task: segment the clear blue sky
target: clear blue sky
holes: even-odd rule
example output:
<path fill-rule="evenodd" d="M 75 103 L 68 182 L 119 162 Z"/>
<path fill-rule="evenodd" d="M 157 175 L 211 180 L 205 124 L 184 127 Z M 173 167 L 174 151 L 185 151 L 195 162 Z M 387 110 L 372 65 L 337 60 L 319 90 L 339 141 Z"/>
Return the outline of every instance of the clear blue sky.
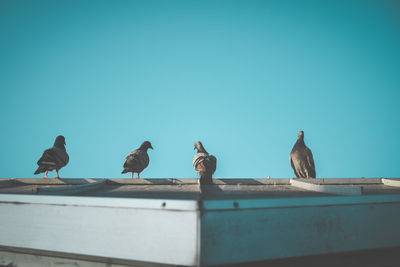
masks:
<path fill-rule="evenodd" d="M 294 177 L 288 158 L 299 129 L 305 131 L 305 142 L 313 151 L 318 177 L 399 177 L 400 123 L 400 4 L 396 1 L 243 1 L 4 1 L 0 1 L 0 177 L 32 177 L 43 150 L 52 146 L 56 135 L 63 134 L 66 139 L 70 163 L 60 171 L 60 177 L 130 177 L 120 174 L 125 156 L 145 140 L 151 141 L 155 150 L 149 150 L 150 165 L 142 174 L 143 178 L 156 177 L 195 178 L 192 162 L 194 141 L 201 140 L 208 151 L 218 158 L 217 178 Z"/>

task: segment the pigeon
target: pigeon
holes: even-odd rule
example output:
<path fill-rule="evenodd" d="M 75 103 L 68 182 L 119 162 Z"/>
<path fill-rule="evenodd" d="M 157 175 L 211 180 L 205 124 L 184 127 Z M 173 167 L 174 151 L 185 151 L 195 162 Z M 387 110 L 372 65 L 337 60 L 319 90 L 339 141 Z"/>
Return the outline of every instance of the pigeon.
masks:
<path fill-rule="evenodd" d="M 41 173 L 46 172 L 44 178 L 48 178 L 48 171 L 56 170 L 57 175 L 56 178 L 60 178 L 58 172 L 62 167 L 66 166 L 69 160 L 69 157 L 66 151 L 65 146 L 66 145 L 65 141 L 65 137 L 61 135 L 56 137 L 53 147 L 50 148 L 44 151 L 43 154 L 36 164 L 40 165 L 34 173 L 35 175 Z"/>
<path fill-rule="evenodd" d="M 133 180 L 134 176 L 135 171 L 138 175 L 138 179 L 140 179 L 140 172 L 141 172 L 148 166 L 149 162 L 149 157 L 147 153 L 148 148 L 154 149 L 149 141 L 144 141 L 139 148 L 131 152 L 127 155 L 124 163 L 123 168 L 122 174 L 124 173 L 131 172 Z"/>
<path fill-rule="evenodd" d="M 194 143 L 194 149 L 197 149 L 197 153 L 194 155 L 193 162 L 193 166 L 197 173 L 200 177 L 200 185 L 205 184 L 212 184 L 212 176 L 216 169 L 217 161 L 216 157 L 214 156 L 209 154 L 204 148 L 201 142 L 199 141 L 198 141 Z"/>
<path fill-rule="evenodd" d="M 298 134 L 298 138 L 290 154 L 289 160 L 292 167 L 297 178 L 316 178 L 315 166 L 312 153 L 310 149 L 305 145 L 304 140 L 304 132 L 299 130 Z"/>

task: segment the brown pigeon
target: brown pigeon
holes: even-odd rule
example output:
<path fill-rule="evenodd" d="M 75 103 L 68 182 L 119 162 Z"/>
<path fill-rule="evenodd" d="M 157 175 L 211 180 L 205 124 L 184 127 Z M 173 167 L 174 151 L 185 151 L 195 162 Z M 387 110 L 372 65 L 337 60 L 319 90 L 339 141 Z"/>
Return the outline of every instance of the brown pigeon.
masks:
<path fill-rule="evenodd" d="M 305 145 L 304 140 L 304 132 L 299 130 L 298 134 L 298 138 L 290 154 L 289 160 L 292 167 L 297 178 L 316 178 L 315 166 L 312 153 L 310 149 Z"/>
<path fill-rule="evenodd" d="M 59 178 L 58 170 L 67 165 L 69 158 L 65 148 L 65 137 L 60 135 L 56 137 L 53 147 L 48 149 L 44 151 L 42 157 L 38 160 L 37 164 L 39 165 L 38 169 L 34 173 L 35 175 L 41 173 L 46 172 L 44 178 L 48 178 L 48 171 L 56 170 L 56 174 L 57 174 L 56 178 Z"/>
<path fill-rule="evenodd" d="M 144 141 L 139 148 L 131 152 L 127 155 L 124 163 L 123 168 L 122 174 L 124 173 L 131 172 L 133 180 L 134 176 L 135 171 L 138 175 L 138 179 L 140 179 L 140 172 L 141 172 L 148 166 L 149 162 L 149 157 L 147 153 L 148 148 L 154 149 L 149 141 Z"/>
<path fill-rule="evenodd" d="M 209 154 L 204 148 L 201 142 L 199 141 L 198 141 L 194 143 L 194 149 L 197 149 L 197 153 L 194 155 L 193 162 L 194 169 L 195 169 L 200 177 L 200 184 L 211 184 L 212 182 L 212 176 L 216 169 L 217 160 L 215 156 Z"/>

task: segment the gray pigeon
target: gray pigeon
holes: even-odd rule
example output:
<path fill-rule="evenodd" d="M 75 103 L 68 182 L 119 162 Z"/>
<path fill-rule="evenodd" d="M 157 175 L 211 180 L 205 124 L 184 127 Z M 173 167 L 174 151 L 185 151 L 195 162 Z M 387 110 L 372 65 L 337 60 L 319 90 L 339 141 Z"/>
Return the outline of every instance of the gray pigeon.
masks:
<path fill-rule="evenodd" d="M 37 163 L 39 165 L 38 169 L 34 173 L 35 175 L 41 173 L 46 172 L 44 178 L 48 178 L 48 171 L 56 170 L 57 175 L 56 178 L 59 178 L 58 170 L 67 165 L 69 158 L 65 148 L 65 137 L 60 135 L 56 137 L 53 147 L 48 149 L 44 151 L 42 156 Z"/>
<path fill-rule="evenodd" d="M 216 157 L 212 155 L 209 154 L 204 148 L 201 142 L 199 141 L 198 141 L 194 143 L 194 149 L 197 149 L 197 153 L 194 155 L 193 162 L 193 166 L 194 168 L 197 172 L 200 177 L 200 184 L 212 184 L 212 176 L 216 169 L 217 161 Z"/>
<path fill-rule="evenodd" d="M 299 130 L 298 134 L 298 138 L 290 154 L 289 159 L 292 167 L 297 178 L 316 178 L 315 166 L 312 153 L 310 149 L 305 145 L 304 140 L 304 132 Z"/>
<path fill-rule="evenodd" d="M 134 177 L 134 172 L 138 173 L 138 179 L 140 179 L 140 172 L 141 172 L 148 166 L 149 162 L 149 157 L 147 153 L 148 148 L 154 149 L 149 141 L 144 141 L 139 148 L 129 153 L 126 157 L 126 159 L 124 163 L 123 168 L 122 174 L 124 173 L 131 172 L 132 176 L 132 180 Z"/>

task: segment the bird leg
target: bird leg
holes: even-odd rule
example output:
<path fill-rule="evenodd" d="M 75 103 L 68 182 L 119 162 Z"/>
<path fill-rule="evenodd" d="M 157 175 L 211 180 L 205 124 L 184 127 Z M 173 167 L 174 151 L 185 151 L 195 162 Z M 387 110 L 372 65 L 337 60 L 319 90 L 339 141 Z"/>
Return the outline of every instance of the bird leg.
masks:
<path fill-rule="evenodd" d="M 60 178 L 58 172 L 58 170 L 56 170 L 56 178 L 59 179 Z"/>
<path fill-rule="evenodd" d="M 48 178 L 48 171 L 46 171 L 46 173 L 44 177 L 44 178 Z"/>
<path fill-rule="evenodd" d="M 138 178 L 136 179 L 140 179 L 140 173 L 138 171 Z"/>
<path fill-rule="evenodd" d="M 134 178 L 134 172 L 131 172 L 131 176 L 133 180 Z"/>

